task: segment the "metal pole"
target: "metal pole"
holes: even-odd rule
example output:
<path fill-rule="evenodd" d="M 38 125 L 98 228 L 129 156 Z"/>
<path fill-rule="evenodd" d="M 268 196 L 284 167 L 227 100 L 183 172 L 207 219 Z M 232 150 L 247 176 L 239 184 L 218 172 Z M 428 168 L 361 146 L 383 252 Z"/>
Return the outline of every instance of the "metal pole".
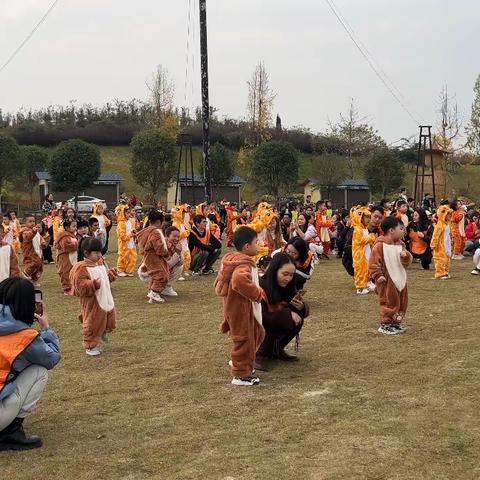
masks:
<path fill-rule="evenodd" d="M 202 97 L 202 109 L 203 131 L 203 161 L 205 185 L 205 199 L 207 202 L 211 201 L 211 176 L 209 152 L 210 143 L 209 134 L 209 123 L 210 117 L 209 96 L 208 73 L 208 56 L 207 33 L 207 21 L 206 0 L 199 0 L 200 26 L 200 39 L 201 61 L 201 75 Z"/>

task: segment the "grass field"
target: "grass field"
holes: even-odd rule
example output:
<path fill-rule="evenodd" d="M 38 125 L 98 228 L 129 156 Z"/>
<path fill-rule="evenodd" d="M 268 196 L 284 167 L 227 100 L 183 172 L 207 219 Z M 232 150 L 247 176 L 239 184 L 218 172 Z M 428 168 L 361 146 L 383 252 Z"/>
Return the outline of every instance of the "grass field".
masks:
<path fill-rule="evenodd" d="M 1 453 L 2 478 L 12 480 L 84 480 L 190 479 L 246 480 L 427 479 L 480 479 L 480 446 L 478 321 L 480 310 L 476 297 L 478 279 L 470 276 L 470 260 L 455 263 L 452 281 L 441 283 L 414 264 L 409 277 L 411 307 L 408 322 L 408 333 L 401 337 L 383 337 L 376 333 L 378 311 L 375 297 L 354 297 L 351 281 L 337 260 L 321 263 L 307 287 L 312 314 L 301 335 L 300 363 L 273 365 L 270 371 L 261 375 L 262 385 L 249 389 L 230 386 L 227 366 L 229 341 L 217 331 L 221 315 L 220 301 L 212 295 L 212 277 L 192 279 L 178 286 L 180 297 L 158 307 L 146 304 L 146 285 L 135 279 L 119 279 L 113 287 L 120 318 L 118 329 L 100 358 L 87 358 L 82 349 L 77 300 L 63 297 L 53 265 L 47 267 L 42 283 L 52 325 L 62 340 L 63 360 L 51 374 L 47 392 L 37 410 L 26 422 L 27 431 L 43 435 L 45 448 L 21 454 Z"/>

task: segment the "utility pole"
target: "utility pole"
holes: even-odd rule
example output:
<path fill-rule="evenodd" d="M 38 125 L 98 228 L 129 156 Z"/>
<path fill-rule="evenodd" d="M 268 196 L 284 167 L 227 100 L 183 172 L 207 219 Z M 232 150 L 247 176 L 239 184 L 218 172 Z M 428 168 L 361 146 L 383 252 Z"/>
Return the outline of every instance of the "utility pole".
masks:
<path fill-rule="evenodd" d="M 209 96 L 208 73 L 208 55 L 207 32 L 207 11 L 206 0 L 199 0 L 200 28 L 200 42 L 201 64 L 202 107 L 203 133 L 203 163 L 205 190 L 205 201 L 211 201 L 211 174 L 209 150 L 210 150 L 209 126 L 210 118 Z"/>

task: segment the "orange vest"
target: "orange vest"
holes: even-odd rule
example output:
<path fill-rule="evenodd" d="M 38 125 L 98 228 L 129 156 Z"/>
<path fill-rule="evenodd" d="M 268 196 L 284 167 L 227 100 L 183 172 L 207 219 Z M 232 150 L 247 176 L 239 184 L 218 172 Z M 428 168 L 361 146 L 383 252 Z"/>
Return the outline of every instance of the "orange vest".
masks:
<path fill-rule="evenodd" d="M 26 329 L 6 335 L 0 337 L 0 392 L 5 387 L 13 365 L 18 356 L 26 350 L 26 349 L 35 339 L 39 335 L 37 331 L 33 329 Z"/>
<path fill-rule="evenodd" d="M 209 245 L 210 241 L 210 232 L 208 226 L 205 231 L 205 235 L 201 238 L 192 228 L 191 232 L 199 241 L 205 245 Z M 194 248 L 191 253 L 192 257 L 196 255 L 201 251 L 198 247 L 194 247 Z"/>

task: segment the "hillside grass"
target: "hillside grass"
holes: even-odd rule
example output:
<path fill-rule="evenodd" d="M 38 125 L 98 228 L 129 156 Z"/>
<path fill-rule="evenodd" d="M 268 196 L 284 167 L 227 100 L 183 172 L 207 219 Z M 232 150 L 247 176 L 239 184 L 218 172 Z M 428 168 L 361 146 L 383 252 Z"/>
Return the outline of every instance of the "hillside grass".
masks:
<path fill-rule="evenodd" d="M 88 358 L 82 350 L 78 300 L 64 297 L 54 266 L 47 266 L 41 283 L 52 326 L 61 338 L 63 360 L 51 373 L 47 392 L 35 412 L 26 422 L 26 431 L 43 435 L 44 448 L 26 453 L 0 453 L 3 478 L 11 480 L 201 480 L 292 480 L 376 479 L 381 480 L 471 480 L 480 478 L 480 416 L 478 410 L 480 387 L 478 336 L 479 302 L 465 300 L 465 293 L 474 290 L 479 279 L 469 275 L 470 261 L 455 262 L 450 282 L 434 281 L 432 272 L 423 272 L 416 263 L 409 272 L 410 304 L 406 335 L 390 338 L 376 333 L 379 312 L 376 296 L 356 297 L 351 278 L 344 272 L 339 261 L 321 262 L 306 289 L 312 313 L 301 334 L 300 360 L 297 364 L 273 363 L 269 372 L 261 373 L 262 384 L 252 389 L 230 386 L 228 362 L 229 340 L 217 331 L 222 316 L 221 301 L 213 295 L 213 277 L 195 278 L 178 285 L 179 297 L 157 307 L 146 304 L 147 285 L 133 278 L 120 279 L 112 285 L 119 315 L 118 329 L 99 358 Z M 113 265 L 117 257 L 112 253 L 107 260 Z"/>

